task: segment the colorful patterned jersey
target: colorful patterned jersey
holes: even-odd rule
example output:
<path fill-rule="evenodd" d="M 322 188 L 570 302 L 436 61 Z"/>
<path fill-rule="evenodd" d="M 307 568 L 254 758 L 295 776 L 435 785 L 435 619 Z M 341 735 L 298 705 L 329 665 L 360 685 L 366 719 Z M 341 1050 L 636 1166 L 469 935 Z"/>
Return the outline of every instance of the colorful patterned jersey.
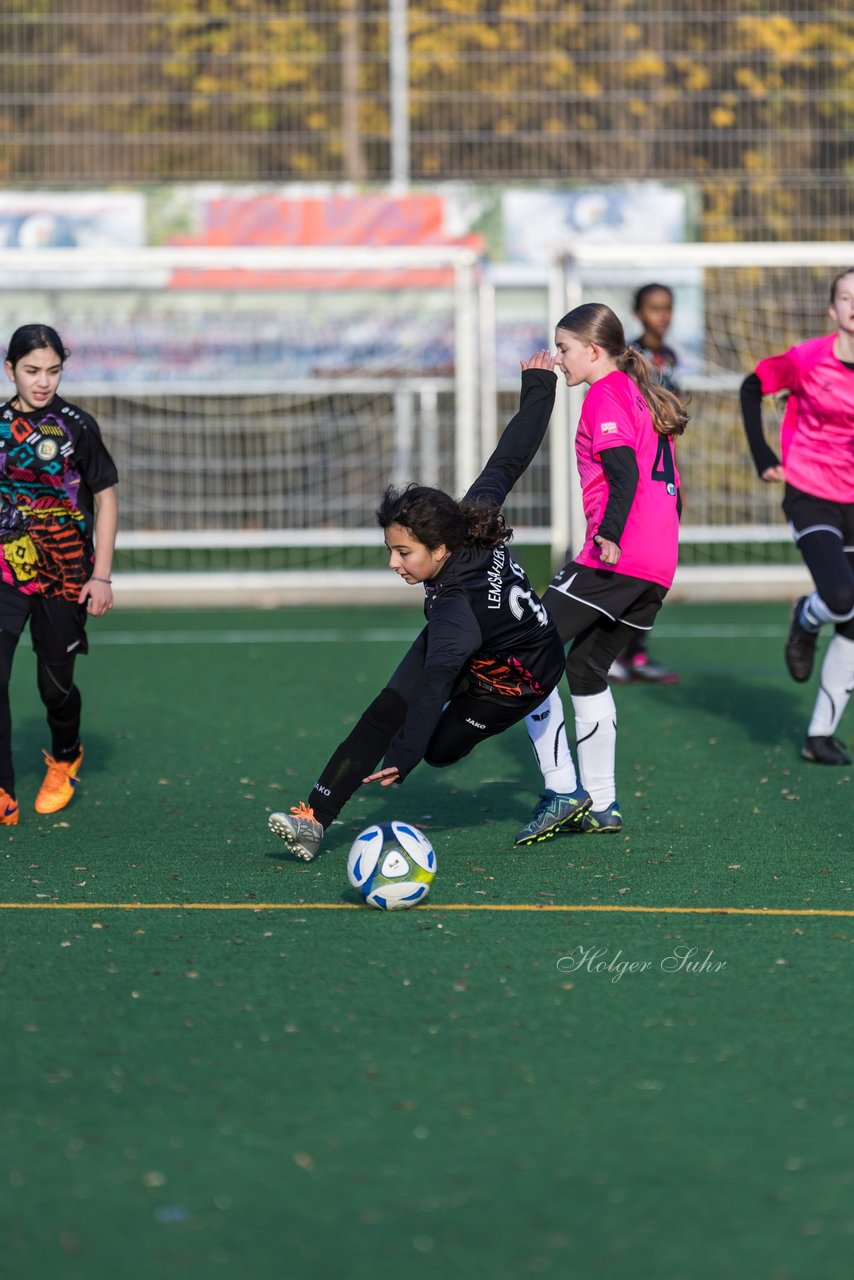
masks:
<path fill-rule="evenodd" d="M 102 440 L 96 419 L 57 395 L 48 407 L 26 413 L 13 408 L 10 400 L 0 407 L 0 581 L 20 592 L 75 600 L 91 574 L 93 557 L 94 495 L 118 483 L 116 468 Z"/>
<path fill-rule="evenodd" d="M 761 360 L 756 368 L 764 395 L 786 390 L 790 392 L 781 428 L 781 453 L 786 480 L 801 491 L 835 502 L 854 502 L 854 372 L 834 355 L 836 334 L 805 341 L 784 353 Z"/>
<path fill-rule="evenodd" d="M 678 528 L 677 497 L 679 478 L 673 457 L 672 438 L 656 433 L 648 406 L 635 382 L 622 371 L 615 371 L 592 385 L 584 400 L 576 436 L 576 452 L 587 528 L 584 546 L 574 561 L 594 568 L 605 569 L 598 546 L 594 542 L 608 500 L 609 483 L 600 458 L 602 451 L 619 446 L 630 446 L 636 456 L 639 475 L 636 493 L 620 540 L 621 554 L 618 566 L 619 573 L 670 587 L 675 573 L 678 553 Z"/>
<path fill-rule="evenodd" d="M 676 371 L 678 363 L 678 358 L 675 351 L 664 343 L 658 350 L 648 347 L 642 342 L 642 336 L 629 343 L 631 347 L 646 357 L 652 365 L 661 386 L 681 397 L 681 392 Z"/>

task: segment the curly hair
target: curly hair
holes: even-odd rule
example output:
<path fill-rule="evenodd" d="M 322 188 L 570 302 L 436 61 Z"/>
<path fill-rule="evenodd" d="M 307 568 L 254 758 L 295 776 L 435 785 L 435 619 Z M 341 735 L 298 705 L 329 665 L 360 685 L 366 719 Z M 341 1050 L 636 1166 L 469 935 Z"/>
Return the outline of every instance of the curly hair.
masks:
<path fill-rule="evenodd" d="M 387 487 L 376 512 L 377 522 L 383 530 L 394 524 L 400 525 L 431 551 L 443 545 L 452 553 L 464 546 L 475 546 L 489 549 L 512 538 L 512 529 L 507 526 L 502 513 L 494 504 L 476 500 L 458 502 L 441 490 L 412 483 L 401 488 Z"/>

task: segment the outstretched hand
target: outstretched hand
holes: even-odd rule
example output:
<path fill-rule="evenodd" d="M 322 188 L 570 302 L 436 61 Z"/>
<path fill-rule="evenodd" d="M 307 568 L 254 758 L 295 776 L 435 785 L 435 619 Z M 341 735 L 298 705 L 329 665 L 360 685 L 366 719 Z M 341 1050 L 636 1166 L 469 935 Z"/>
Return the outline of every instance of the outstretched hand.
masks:
<path fill-rule="evenodd" d="M 375 781 L 379 781 L 381 786 L 388 786 L 399 781 L 399 771 L 397 767 L 393 766 L 383 769 L 368 776 L 363 779 L 363 783 L 367 784 Z"/>
<path fill-rule="evenodd" d="M 545 369 L 554 371 L 557 356 L 552 354 L 547 350 L 542 350 L 533 354 L 528 361 L 519 361 L 523 371 L 529 369 Z"/>

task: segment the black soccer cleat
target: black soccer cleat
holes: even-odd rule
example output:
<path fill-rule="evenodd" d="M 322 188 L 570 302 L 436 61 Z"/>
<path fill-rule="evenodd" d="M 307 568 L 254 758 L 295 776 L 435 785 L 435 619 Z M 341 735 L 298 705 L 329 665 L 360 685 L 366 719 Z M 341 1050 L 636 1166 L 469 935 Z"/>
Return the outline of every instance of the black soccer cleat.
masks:
<path fill-rule="evenodd" d="M 839 739 L 829 736 L 808 736 L 801 750 L 801 757 L 808 761 L 821 764 L 845 766 L 852 764 L 852 758 L 845 749 L 844 745 Z"/>
<path fill-rule="evenodd" d="M 800 623 L 800 614 L 807 597 L 801 597 L 793 606 L 789 633 L 784 652 L 787 670 L 792 678 L 799 683 L 807 682 L 813 670 L 818 633 L 806 630 Z"/>

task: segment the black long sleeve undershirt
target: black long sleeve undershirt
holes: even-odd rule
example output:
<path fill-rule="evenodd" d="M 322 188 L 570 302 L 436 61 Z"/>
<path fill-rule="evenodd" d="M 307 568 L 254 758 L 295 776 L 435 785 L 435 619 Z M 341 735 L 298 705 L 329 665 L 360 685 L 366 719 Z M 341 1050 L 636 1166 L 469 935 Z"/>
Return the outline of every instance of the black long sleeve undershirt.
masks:
<path fill-rule="evenodd" d="M 618 446 L 601 451 L 599 457 L 609 483 L 609 494 L 607 503 L 597 531 L 598 535 L 619 545 L 637 489 L 639 474 L 636 453 L 630 446 Z"/>
<path fill-rule="evenodd" d="M 551 370 L 533 368 L 521 372 L 520 408 L 505 428 L 492 454 L 478 477 L 466 492 L 464 500 L 482 500 L 500 508 L 517 481 L 527 469 L 542 444 L 554 405 L 557 375 Z"/>
<path fill-rule="evenodd" d="M 779 465 L 779 458 L 768 444 L 764 434 L 762 415 L 763 392 L 759 375 L 753 372 L 743 380 L 740 390 L 740 406 L 748 444 L 757 474 L 761 477 L 766 470 Z"/>

